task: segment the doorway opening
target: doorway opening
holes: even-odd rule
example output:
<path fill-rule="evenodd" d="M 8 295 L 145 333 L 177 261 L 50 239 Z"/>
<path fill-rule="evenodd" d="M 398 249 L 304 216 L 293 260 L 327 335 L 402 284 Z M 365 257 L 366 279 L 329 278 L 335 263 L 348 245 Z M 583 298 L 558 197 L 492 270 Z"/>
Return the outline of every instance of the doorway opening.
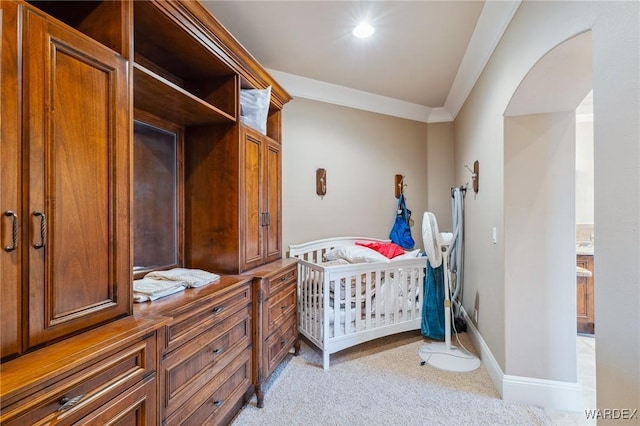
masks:
<path fill-rule="evenodd" d="M 505 277 L 507 314 L 513 332 L 507 335 L 510 374 L 576 384 L 567 388 L 564 408 L 575 411 L 595 407 L 595 400 L 586 403 L 578 369 L 578 364 L 577 317 L 577 180 L 577 108 L 592 88 L 591 53 L 592 49 L 591 32 L 585 32 L 565 41 L 547 53 L 533 66 L 514 94 L 505 112 L 504 179 L 504 205 L 505 249 Z M 536 363 L 525 362 L 530 353 L 536 353 Z"/>
<path fill-rule="evenodd" d="M 576 347 L 578 382 L 582 388 L 585 409 L 596 407 L 595 337 L 595 329 L 594 300 L 596 280 L 596 275 L 593 267 L 594 263 L 595 242 L 594 221 L 594 161 L 593 128 L 593 94 L 591 90 L 576 109 L 576 175 L 575 179 L 576 213 L 576 315 L 577 337 Z"/>

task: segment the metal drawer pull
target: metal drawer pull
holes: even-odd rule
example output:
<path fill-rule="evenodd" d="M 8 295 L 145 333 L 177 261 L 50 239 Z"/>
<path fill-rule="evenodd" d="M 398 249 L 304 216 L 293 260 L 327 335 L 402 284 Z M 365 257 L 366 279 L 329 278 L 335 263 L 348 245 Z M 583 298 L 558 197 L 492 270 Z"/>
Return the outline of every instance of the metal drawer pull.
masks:
<path fill-rule="evenodd" d="M 213 400 L 212 403 L 217 407 L 221 406 L 224 402 L 224 400 Z"/>
<path fill-rule="evenodd" d="M 285 310 L 289 307 L 286 305 L 285 305 L 281 306 L 282 311 L 283 310 Z"/>
<path fill-rule="evenodd" d="M 8 210 L 3 214 L 8 217 L 12 217 L 12 246 L 6 246 L 5 249 L 6 253 L 17 249 L 18 243 L 18 217 L 16 213 L 10 210 Z"/>
<path fill-rule="evenodd" d="M 33 246 L 35 249 L 39 249 L 45 246 L 47 235 L 47 227 L 45 214 L 39 211 L 34 211 L 33 216 L 42 218 L 41 219 L 40 224 L 40 230 L 41 242 L 39 243 L 34 243 Z"/>
<path fill-rule="evenodd" d="M 217 307 L 213 309 L 213 313 L 215 314 L 219 314 L 219 313 L 223 312 L 224 308 L 225 307 Z"/>
<path fill-rule="evenodd" d="M 284 346 L 288 343 L 288 340 L 283 339 L 282 341 L 281 339 L 281 345 Z"/>
<path fill-rule="evenodd" d="M 60 407 L 56 410 L 59 411 L 63 411 L 72 407 L 78 403 L 85 396 L 83 395 L 79 395 L 75 397 L 70 399 L 67 397 L 62 397 L 59 401 Z"/>
<path fill-rule="evenodd" d="M 282 276 L 280 279 L 280 281 L 284 281 L 288 278 L 286 276 Z"/>
<path fill-rule="evenodd" d="M 224 350 L 224 348 L 217 348 L 219 349 L 215 349 L 214 348 L 213 353 L 217 355 L 218 354 L 222 353 Z"/>
<path fill-rule="evenodd" d="M 266 212 L 264 212 L 260 214 L 259 223 L 259 225 L 263 227 L 268 226 L 271 224 L 270 213 Z"/>

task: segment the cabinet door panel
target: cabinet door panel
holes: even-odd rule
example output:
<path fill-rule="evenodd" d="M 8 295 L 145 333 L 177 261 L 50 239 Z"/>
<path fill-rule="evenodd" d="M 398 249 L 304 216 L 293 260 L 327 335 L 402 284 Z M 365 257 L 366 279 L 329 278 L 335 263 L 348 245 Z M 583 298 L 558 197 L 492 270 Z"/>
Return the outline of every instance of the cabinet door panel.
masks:
<path fill-rule="evenodd" d="M 0 10 L 0 33 L 2 37 L 0 71 L 0 97 L 2 101 L 0 105 L 0 168 L 0 227 L 1 242 L 0 263 L 0 287 L 2 291 L 2 306 L 0 310 L 0 357 L 4 358 L 20 353 L 20 335 L 19 330 L 21 306 L 20 250 L 22 246 L 18 241 L 14 249 L 14 219 L 19 232 L 22 228 L 19 222 L 23 217 L 21 209 L 20 188 L 20 135 L 18 97 L 18 5 L 12 2 L 2 2 Z"/>
<path fill-rule="evenodd" d="M 130 312 L 130 304 L 129 172 L 128 114 L 126 61 L 118 55 L 92 41 L 61 28 L 32 13 L 26 13 L 25 38 L 25 70 L 26 150 L 28 154 L 29 196 L 29 252 L 29 289 L 31 297 L 29 311 L 29 346 L 34 346 Z"/>
<path fill-rule="evenodd" d="M 243 147 L 242 170 L 242 189 L 243 193 L 242 202 L 242 229 L 241 238 L 243 242 L 241 246 L 242 254 L 241 262 L 245 270 L 263 263 L 262 258 L 263 243 L 262 238 L 262 226 L 263 222 L 262 211 L 262 188 L 261 190 L 263 161 L 262 146 L 262 140 L 259 135 L 254 135 L 252 131 L 244 129 L 242 140 Z"/>
<path fill-rule="evenodd" d="M 582 333 L 593 334 L 595 330 L 594 317 L 594 281 L 593 256 L 587 255 L 577 255 L 577 266 L 585 269 L 591 272 L 593 276 L 587 277 L 577 276 L 576 291 L 577 299 L 576 303 L 577 325 L 577 332 Z"/>
<path fill-rule="evenodd" d="M 267 138 L 266 151 L 264 183 L 265 181 L 265 209 L 268 213 L 269 220 L 265 230 L 265 260 L 267 262 L 281 258 L 281 199 L 281 150 L 279 145 Z"/>

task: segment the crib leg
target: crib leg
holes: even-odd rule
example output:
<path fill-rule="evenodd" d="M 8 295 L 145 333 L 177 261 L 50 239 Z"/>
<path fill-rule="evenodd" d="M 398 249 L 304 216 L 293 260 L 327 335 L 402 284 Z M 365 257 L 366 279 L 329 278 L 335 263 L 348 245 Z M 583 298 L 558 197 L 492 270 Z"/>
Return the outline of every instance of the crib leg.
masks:
<path fill-rule="evenodd" d="M 328 370 L 329 368 L 329 364 L 330 356 L 329 352 L 325 350 L 324 352 L 323 350 L 323 368 L 324 370 Z"/>

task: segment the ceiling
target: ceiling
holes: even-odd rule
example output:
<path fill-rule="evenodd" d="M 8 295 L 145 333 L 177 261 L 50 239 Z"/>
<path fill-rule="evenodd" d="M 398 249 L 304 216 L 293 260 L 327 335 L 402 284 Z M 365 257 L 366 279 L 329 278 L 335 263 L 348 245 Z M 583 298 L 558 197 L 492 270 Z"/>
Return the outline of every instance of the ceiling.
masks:
<path fill-rule="evenodd" d="M 216 1 L 202 2 L 250 53 L 293 95 L 330 101 L 328 93 L 341 92 L 339 104 L 349 104 L 348 98 L 360 97 L 360 104 L 392 102 L 396 110 L 405 109 L 423 121 L 444 121 L 455 117 L 518 6 L 520 1 L 370 1 Z M 359 39 L 350 34 L 353 28 L 361 19 L 368 19 L 375 29 L 374 35 L 367 39 Z"/>

